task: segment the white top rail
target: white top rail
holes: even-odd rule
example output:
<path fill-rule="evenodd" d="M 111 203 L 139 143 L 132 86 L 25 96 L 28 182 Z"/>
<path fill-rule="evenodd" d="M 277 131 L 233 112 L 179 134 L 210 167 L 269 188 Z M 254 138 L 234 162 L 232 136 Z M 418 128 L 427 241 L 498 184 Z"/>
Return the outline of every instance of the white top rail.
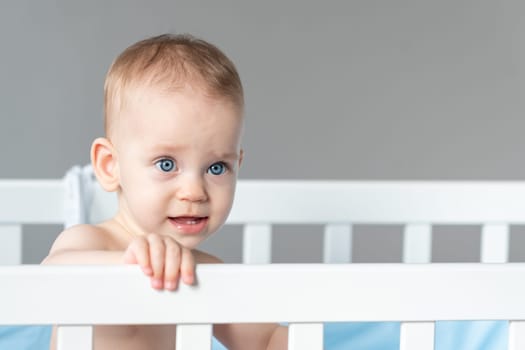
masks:
<path fill-rule="evenodd" d="M 15 224 L 21 223 L 48 224 L 64 223 L 65 218 L 65 183 L 62 179 L 42 180 L 16 180 L 0 179 L 0 223 Z"/>
<path fill-rule="evenodd" d="M 284 223 L 374 223 L 383 224 L 426 223 L 437 224 L 441 223 L 454 224 L 505 223 L 525 224 L 525 182 L 493 181 L 331 181 L 243 180 L 239 182 L 235 202 L 229 219 L 229 223 L 259 222 Z"/>
<path fill-rule="evenodd" d="M 395 321 L 464 320 L 474 319 L 481 320 L 524 320 L 525 264 L 356 264 L 334 265 L 312 264 L 236 265 L 199 265 L 196 272 L 201 283 L 196 287 L 181 286 L 177 292 L 154 291 L 137 266 L 34 266 L 0 267 L 0 287 L 2 294 L 0 301 L 0 324 L 58 324 L 71 325 L 94 324 L 181 324 L 253 322 Z"/>

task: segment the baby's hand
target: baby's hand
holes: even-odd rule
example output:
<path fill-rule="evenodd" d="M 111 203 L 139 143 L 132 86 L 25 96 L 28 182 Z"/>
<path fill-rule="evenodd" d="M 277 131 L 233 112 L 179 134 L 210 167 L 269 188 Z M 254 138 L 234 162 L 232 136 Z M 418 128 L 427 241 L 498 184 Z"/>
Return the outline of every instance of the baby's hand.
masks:
<path fill-rule="evenodd" d="M 151 284 L 154 289 L 164 289 L 173 290 L 177 289 L 179 278 L 186 284 L 190 285 L 194 283 L 195 261 L 192 251 L 182 246 L 173 239 L 169 237 L 156 234 L 149 234 L 149 235 L 136 237 L 129 245 L 124 254 L 124 263 L 140 265 L 144 273 L 151 278 Z"/>

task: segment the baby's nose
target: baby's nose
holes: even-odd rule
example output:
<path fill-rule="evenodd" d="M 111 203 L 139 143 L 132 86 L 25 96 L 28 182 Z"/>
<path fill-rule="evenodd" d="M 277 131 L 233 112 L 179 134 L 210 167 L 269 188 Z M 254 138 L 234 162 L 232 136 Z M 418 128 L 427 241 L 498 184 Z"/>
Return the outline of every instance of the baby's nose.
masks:
<path fill-rule="evenodd" d="M 198 176 L 185 176 L 179 180 L 181 180 L 178 187 L 177 192 L 177 196 L 179 200 L 195 202 L 201 202 L 207 200 L 207 194 L 204 182 L 202 178 Z"/>

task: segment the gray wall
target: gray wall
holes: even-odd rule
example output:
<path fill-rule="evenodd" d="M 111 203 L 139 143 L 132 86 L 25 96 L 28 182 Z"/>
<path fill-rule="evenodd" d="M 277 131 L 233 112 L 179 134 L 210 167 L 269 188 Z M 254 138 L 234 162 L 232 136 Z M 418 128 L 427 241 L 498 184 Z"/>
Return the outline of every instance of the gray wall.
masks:
<path fill-rule="evenodd" d="M 241 178 L 365 179 L 524 179 L 525 171 L 521 155 L 525 147 L 523 110 L 525 81 L 525 24 L 522 19 L 525 3 L 510 1 L 394 1 L 380 0 L 358 1 L 158 1 L 0 1 L 0 41 L 2 45 L 0 63 L 0 178 L 60 177 L 71 165 L 87 163 L 90 141 L 102 133 L 102 86 L 105 73 L 112 59 L 128 45 L 147 36 L 169 31 L 193 33 L 217 44 L 236 62 L 244 82 L 247 98 L 247 126 L 244 143 L 246 157 L 241 173 Z M 301 235 L 302 252 L 295 259 L 319 258 L 320 237 L 315 228 L 298 228 L 291 233 L 284 229 L 276 240 L 276 260 L 285 261 L 292 243 Z M 436 236 L 436 259 L 472 260 L 477 252 L 458 253 L 452 248 L 467 244 L 468 238 L 479 241 L 479 228 L 463 228 L 468 234 L 450 234 L 458 228 L 441 228 Z M 361 232 L 363 242 L 356 258 L 376 239 L 386 248 L 377 255 L 392 260 L 399 259 L 399 252 L 398 227 Z M 48 248 L 58 229 L 31 228 L 26 236 L 27 262 L 37 262 Z M 216 238 L 204 245 L 233 262 L 239 257 L 229 246 L 238 244 Z M 230 237 L 239 236 L 238 228 L 233 228 Z M 514 233 L 514 242 L 521 242 L 519 233 Z M 520 250 L 514 247 L 513 256 L 520 257 Z"/>

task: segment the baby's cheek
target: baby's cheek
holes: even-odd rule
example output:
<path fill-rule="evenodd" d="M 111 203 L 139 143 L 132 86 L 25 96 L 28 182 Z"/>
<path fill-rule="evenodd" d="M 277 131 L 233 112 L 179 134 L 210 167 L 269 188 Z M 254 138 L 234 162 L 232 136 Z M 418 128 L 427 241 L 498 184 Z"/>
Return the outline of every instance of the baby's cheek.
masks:
<path fill-rule="evenodd" d="M 161 218 L 165 218 L 167 214 L 163 212 L 162 208 L 164 207 L 163 204 L 164 198 L 153 190 L 143 190 L 135 199 L 134 214 L 138 219 L 140 223 L 145 229 L 152 230 Z"/>
<path fill-rule="evenodd" d="M 233 202 L 234 192 L 232 187 L 230 191 L 222 191 L 218 197 L 221 200 L 216 200 L 215 203 L 216 207 L 215 208 L 215 212 L 217 216 L 217 220 L 221 221 L 221 225 L 225 221 L 231 209 Z"/>

